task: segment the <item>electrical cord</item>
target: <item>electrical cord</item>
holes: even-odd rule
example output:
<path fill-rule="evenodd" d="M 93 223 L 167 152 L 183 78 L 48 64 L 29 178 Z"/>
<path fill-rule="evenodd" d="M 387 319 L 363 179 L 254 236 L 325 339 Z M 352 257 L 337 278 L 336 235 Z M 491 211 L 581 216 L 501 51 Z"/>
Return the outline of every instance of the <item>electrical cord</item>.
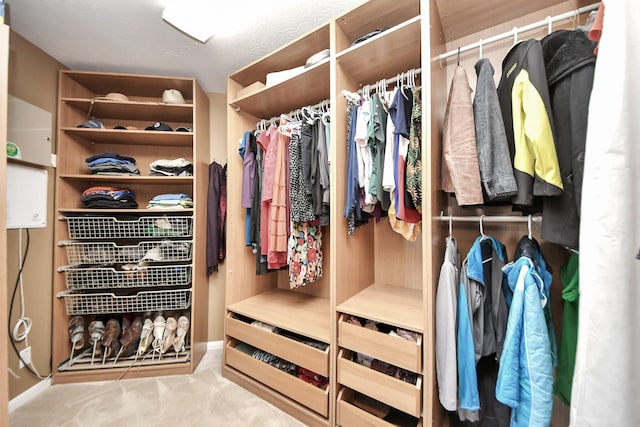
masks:
<path fill-rule="evenodd" d="M 15 341 L 20 341 L 25 340 L 31 328 L 32 323 L 30 318 L 25 317 L 21 317 L 17 322 L 13 330 L 11 330 L 10 324 L 12 316 L 15 299 L 18 289 L 22 283 L 22 274 L 26 261 L 29 250 L 30 242 L 30 238 L 29 229 L 26 229 L 27 240 L 24 254 L 24 258 L 22 255 L 22 229 L 20 229 L 20 242 L 19 246 L 20 256 L 20 266 L 17 279 L 13 291 L 11 301 L 9 308 L 8 327 L 8 331 L 13 339 L 9 340 L 17 356 L 30 373 L 40 379 L 48 378 L 51 375 L 44 376 L 40 375 L 35 368 L 32 363 L 28 364 L 23 360 L 18 349 L 15 344 Z M 22 314 L 24 314 L 24 293 L 22 287 L 21 290 Z M 21 327 L 25 329 L 21 333 L 20 331 Z"/>

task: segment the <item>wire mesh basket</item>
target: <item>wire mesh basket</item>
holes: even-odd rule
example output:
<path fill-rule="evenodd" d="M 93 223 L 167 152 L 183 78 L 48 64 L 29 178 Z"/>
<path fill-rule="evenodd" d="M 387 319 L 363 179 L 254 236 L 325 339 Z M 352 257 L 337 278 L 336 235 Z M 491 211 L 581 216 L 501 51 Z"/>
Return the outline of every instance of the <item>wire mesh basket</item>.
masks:
<path fill-rule="evenodd" d="M 105 289 L 139 287 L 182 286 L 191 284 L 192 275 L 192 265 L 169 265 L 140 267 L 136 264 L 128 264 L 118 268 L 110 266 L 93 267 L 75 266 L 60 267 L 59 271 L 64 272 L 68 289 Z M 122 269 L 127 267 L 131 269 Z"/>
<path fill-rule="evenodd" d="M 68 315 L 107 314 L 168 310 L 181 310 L 189 308 L 191 304 L 191 289 L 180 289 L 178 290 L 144 291 L 129 295 L 118 295 L 114 293 L 88 293 L 75 290 L 65 291 L 58 293 L 58 298 L 64 298 L 66 309 Z"/>
<path fill-rule="evenodd" d="M 192 260 L 192 245 L 190 241 L 179 241 L 163 240 L 161 241 L 149 241 L 141 242 L 136 245 L 119 245 L 114 242 L 98 242 L 64 241 L 58 244 L 65 247 L 69 264 L 123 263 L 154 262 L 187 262 Z"/>
<path fill-rule="evenodd" d="M 167 237 L 192 237 L 192 216 L 141 216 L 137 218 L 124 220 L 115 217 L 103 216 L 71 216 L 62 218 L 67 220 L 69 239 L 121 239 Z"/>

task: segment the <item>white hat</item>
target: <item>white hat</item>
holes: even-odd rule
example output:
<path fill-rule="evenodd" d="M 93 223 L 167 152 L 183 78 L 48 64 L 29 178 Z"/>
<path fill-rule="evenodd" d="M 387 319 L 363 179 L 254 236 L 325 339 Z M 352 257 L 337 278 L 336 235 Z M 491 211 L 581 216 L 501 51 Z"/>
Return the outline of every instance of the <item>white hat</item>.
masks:
<path fill-rule="evenodd" d="M 176 89 L 166 89 L 168 90 L 164 90 L 162 99 L 164 103 L 175 104 L 185 104 L 185 101 L 181 93 L 181 92 Z"/>

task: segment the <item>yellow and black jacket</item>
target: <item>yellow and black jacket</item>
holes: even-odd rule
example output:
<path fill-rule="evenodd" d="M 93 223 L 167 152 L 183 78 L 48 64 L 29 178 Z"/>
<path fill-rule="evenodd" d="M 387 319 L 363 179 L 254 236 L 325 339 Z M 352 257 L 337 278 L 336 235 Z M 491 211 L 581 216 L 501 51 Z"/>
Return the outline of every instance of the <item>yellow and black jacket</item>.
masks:
<path fill-rule="evenodd" d="M 528 211 L 534 209 L 534 196 L 556 196 L 562 193 L 563 186 L 554 141 L 554 135 L 548 87 L 541 45 L 538 40 L 531 39 L 514 45 L 503 60 L 502 68 L 503 72 L 498 89 L 498 93 L 518 190 L 513 202 L 514 209 Z"/>

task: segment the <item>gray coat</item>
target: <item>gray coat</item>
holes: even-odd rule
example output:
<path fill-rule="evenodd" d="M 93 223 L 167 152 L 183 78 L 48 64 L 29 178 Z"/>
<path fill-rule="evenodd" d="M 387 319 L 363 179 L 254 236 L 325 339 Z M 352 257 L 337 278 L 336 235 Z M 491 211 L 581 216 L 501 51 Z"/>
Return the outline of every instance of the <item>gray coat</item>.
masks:
<path fill-rule="evenodd" d="M 475 65 L 477 76 L 477 85 L 473 103 L 478 161 L 483 189 L 488 201 L 495 202 L 509 201 L 518 192 L 509 151 L 505 128 L 494 79 L 494 69 L 488 59 L 482 58 Z"/>

